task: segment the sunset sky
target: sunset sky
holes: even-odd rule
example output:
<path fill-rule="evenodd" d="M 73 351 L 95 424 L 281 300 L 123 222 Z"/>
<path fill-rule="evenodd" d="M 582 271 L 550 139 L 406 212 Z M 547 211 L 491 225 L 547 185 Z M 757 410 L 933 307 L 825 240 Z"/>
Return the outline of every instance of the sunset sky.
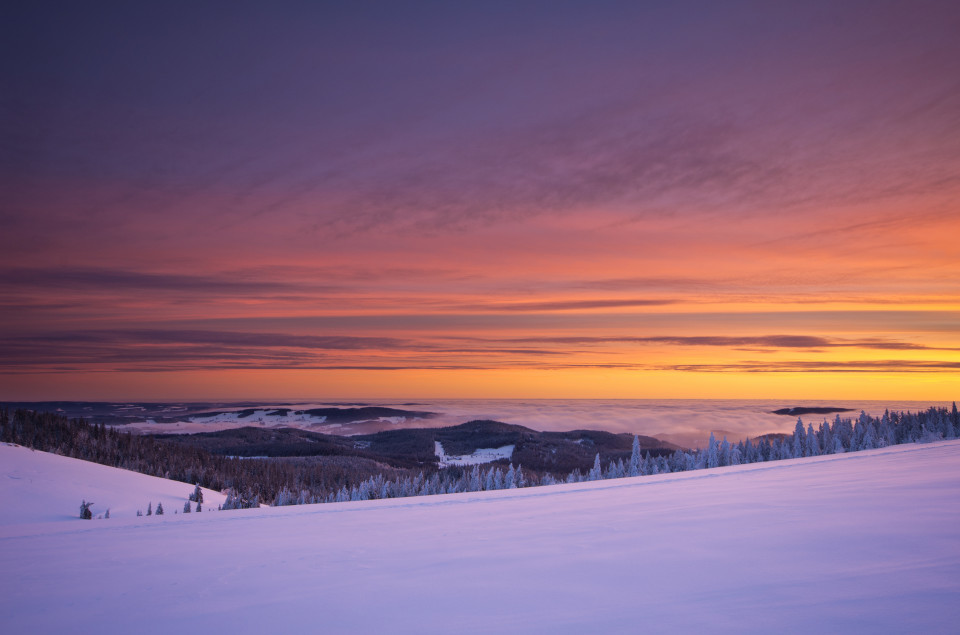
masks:
<path fill-rule="evenodd" d="M 957 399 L 960 390 L 960 2 L 584 2 L 116 3 L 21 3 L 0 13 L 0 399 L 254 399 L 474 397 Z"/>

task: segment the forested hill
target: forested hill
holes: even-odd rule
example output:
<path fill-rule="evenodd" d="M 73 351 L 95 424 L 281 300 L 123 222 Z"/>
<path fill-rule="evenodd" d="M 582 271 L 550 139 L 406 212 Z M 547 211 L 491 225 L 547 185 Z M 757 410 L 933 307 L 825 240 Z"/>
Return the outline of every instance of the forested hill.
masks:
<path fill-rule="evenodd" d="M 185 435 L 156 435 L 157 440 L 202 449 L 214 454 L 246 457 L 335 456 L 357 456 L 380 461 L 401 468 L 436 464 L 435 443 L 440 441 L 447 455 L 468 455 L 480 449 L 513 446 L 511 461 L 534 471 L 548 471 L 565 474 L 575 469 L 588 470 L 598 452 L 605 460 L 629 457 L 634 435 L 587 430 L 564 432 L 541 432 L 522 426 L 487 420 L 477 420 L 454 426 L 439 428 L 408 428 L 347 437 L 320 433 L 291 428 L 270 428 L 248 427 Z M 651 437 L 640 436 L 641 448 L 656 455 L 672 453 L 680 447 Z"/>

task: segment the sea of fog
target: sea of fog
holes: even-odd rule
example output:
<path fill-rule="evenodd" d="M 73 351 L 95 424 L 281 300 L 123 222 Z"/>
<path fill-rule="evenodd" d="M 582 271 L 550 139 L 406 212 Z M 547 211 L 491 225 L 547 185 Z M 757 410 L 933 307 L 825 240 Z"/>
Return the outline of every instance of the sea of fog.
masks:
<path fill-rule="evenodd" d="M 356 428 L 352 425 L 309 428 L 337 434 L 354 434 L 392 427 L 439 427 L 459 424 L 478 419 L 487 419 L 525 426 L 539 431 L 563 431 L 586 429 L 651 436 L 686 447 L 701 447 L 712 432 L 719 439 L 726 436 L 731 442 L 770 433 L 794 431 L 797 416 L 772 414 L 775 410 L 794 407 L 828 407 L 850 409 L 842 417 L 856 417 L 861 410 L 878 417 L 884 410 L 916 412 L 934 406 L 950 406 L 950 402 L 887 400 L 749 400 L 727 399 L 619 400 L 563 399 L 540 400 L 494 399 L 481 400 L 427 399 L 391 400 L 368 400 L 265 401 L 186 403 L 132 403 L 50 402 L 6 405 L 59 412 L 72 417 L 79 416 L 94 421 L 110 415 L 121 415 L 130 429 L 143 432 L 176 433 L 212 431 L 244 425 L 302 425 L 293 421 L 229 417 L 193 419 L 193 414 L 214 412 L 227 413 L 243 409 L 289 408 L 296 410 L 332 407 L 384 406 L 411 412 L 410 417 L 387 417 L 376 427 Z M 826 418 L 833 419 L 833 414 L 805 414 L 801 418 L 815 427 Z M 425 411 L 436 413 L 435 417 L 423 419 L 411 415 Z"/>
<path fill-rule="evenodd" d="M 417 401 L 414 409 L 440 412 L 442 417 L 431 421 L 431 425 L 452 425 L 475 419 L 489 419 L 526 426 L 540 431 L 565 431 L 577 429 L 595 429 L 651 436 L 687 447 L 701 446 L 712 432 L 719 438 L 725 436 L 732 441 L 774 432 L 793 432 L 798 417 L 772 414 L 774 410 L 790 407 L 829 407 L 848 408 L 852 412 L 840 413 L 842 417 L 857 416 L 861 409 L 872 415 L 881 415 L 885 409 L 904 411 L 924 410 L 932 406 L 950 406 L 949 402 L 918 401 L 768 400 L 594 400 L 574 399 L 570 400 L 451 400 Z M 805 423 L 813 423 L 815 428 L 825 418 L 831 419 L 836 415 L 808 414 L 801 417 Z M 410 402 L 398 403 L 380 402 L 376 404 L 412 408 Z"/>
<path fill-rule="evenodd" d="M 686 447 L 701 447 L 713 432 L 718 439 L 725 437 L 732 441 L 778 432 L 791 433 L 795 428 L 797 416 L 772 414 L 775 410 L 793 407 L 832 407 L 849 409 L 842 417 L 856 417 L 861 410 L 878 417 L 887 409 L 894 411 L 919 411 L 934 406 L 949 406 L 950 402 L 924 401 L 765 400 L 703 399 L 652 400 L 548 399 L 523 400 L 509 399 L 455 400 L 373 400 L 356 401 L 276 402 L 259 404 L 264 407 L 279 406 L 297 408 L 383 406 L 405 410 L 434 412 L 440 415 L 432 419 L 394 422 L 397 427 L 439 427 L 459 424 L 478 419 L 487 419 L 525 426 L 539 431 L 563 431 L 586 429 L 651 436 Z M 818 424 L 826 418 L 833 419 L 834 414 L 806 414 L 801 417 L 805 423 Z M 219 405 L 250 408 L 251 402 Z"/>

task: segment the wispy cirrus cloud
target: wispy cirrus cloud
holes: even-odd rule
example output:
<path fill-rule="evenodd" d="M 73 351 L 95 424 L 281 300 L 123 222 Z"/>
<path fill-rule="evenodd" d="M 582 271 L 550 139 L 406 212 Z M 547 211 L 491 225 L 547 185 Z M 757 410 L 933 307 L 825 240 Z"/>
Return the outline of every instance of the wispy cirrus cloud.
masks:
<path fill-rule="evenodd" d="M 150 272 L 122 269 L 61 267 L 57 268 L 20 268 L 0 269 L 0 286 L 10 289 L 37 290 L 100 290 L 114 292 L 147 291 L 201 294 L 206 296 L 271 294 L 309 289 L 314 292 L 342 290 L 344 286 L 316 284 L 308 286 L 302 282 L 292 283 L 279 278 L 260 279 L 227 273 L 223 274 L 195 274 Z"/>
<path fill-rule="evenodd" d="M 956 373 L 960 368 L 960 361 L 896 359 L 890 360 L 863 360 L 817 361 L 798 360 L 777 362 L 749 361 L 727 364 L 681 364 L 654 366 L 655 370 L 669 370 L 695 372 L 793 373 Z"/>
<path fill-rule="evenodd" d="M 482 346 L 478 347 L 450 346 L 448 342 L 405 338 L 332 335 L 325 336 L 279 333 L 160 329 L 126 329 L 72 331 L 15 337 L 0 338 L 0 370 L 41 371 L 107 368 L 137 371 L 259 368 L 264 369 L 317 369 L 398 368 L 413 369 L 464 368 L 487 368 L 507 360 L 522 361 L 567 353 L 533 347 L 516 347 Z"/>
<path fill-rule="evenodd" d="M 672 299 L 618 298 L 605 298 L 601 299 L 526 301 L 510 302 L 493 302 L 482 304 L 473 304 L 454 308 L 462 310 L 482 312 L 536 312 L 543 311 L 547 312 L 558 311 L 640 307 L 663 306 L 675 304 L 679 301 Z"/>
<path fill-rule="evenodd" d="M 885 350 L 960 350 L 956 348 L 943 348 L 894 340 L 875 338 L 836 338 L 806 335 L 766 335 L 764 336 L 652 336 L 644 337 L 622 336 L 575 336 L 511 338 L 506 340 L 494 340 L 521 343 L 540 344 L 591 345 L 629 344 L 661 344 L 675 346 L 741 348 L 801 349 L 854 348 Z"/>
<path fill-rule="evenodd" d="M 258 368 L 319 369 L 376 368 L 432 369 L 445 368 L 481 369 L 504 368 L 548 369 L 601 368 L 628 370 L 677 370 L 696 372 L 799 372 L 804 369 L 820 372 L 863 372 L 896 371 L 900 361 L 847 362 L 831 360 L 782 361 L 675 364 L 652 361 L 625 361 L 625 357 L 646 358 L 641 352 L 645 347 L 720 347 L 735 351 L 758 350 L 768 353 L 796 350 L 814 354 L 842 348 L 893 351 L 920 351 L 957 350 L 901 341 L 871 338 L 849 339 L 807 335 L 598 337 L 570 336 L 503 338 L 456 337 L 422 334 L 403 338 L 333 334 L 321 335 L 201 329 L 164 329 L 78 330 L 0 338 L 0 370 L 34 372 L 56 369 L 111 368 L 137 371 Z M 902 363 L 903 372 L 939 372 L 956 367 L 950 360 L 909 360 Z"/>
<path fill-rule="evenodd" d="M 5 341 L 33 345 L 74 343 L 97 344 L 134 344 L 155 345 L 180 344 L 240 346 L 258 348 L 292 348 L 332 350 L 392 349 L 410 346 L 410 341 L 396 338 L 351 336 L 319 336 L 276 333 L 194 330 L 129 329 L 123 330 L 66 332 L 11 339 Z"/>

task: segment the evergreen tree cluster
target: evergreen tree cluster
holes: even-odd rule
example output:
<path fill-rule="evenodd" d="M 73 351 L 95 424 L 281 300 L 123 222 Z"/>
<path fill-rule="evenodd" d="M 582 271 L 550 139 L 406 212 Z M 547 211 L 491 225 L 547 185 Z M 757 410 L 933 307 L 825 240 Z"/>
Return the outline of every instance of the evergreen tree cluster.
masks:
<path fill-rule="evenodd" d="M 381 474 L 369 478 L 350 488 L 344 487 L 321 498 L 315 497 L 307 501 L 307 492 L 303 491 L 296 497 L 290 492 L 274 504 L 296 504 L 326 502 L 360 501 L 376 499 L 509 489 L 557 483 L 548 473 L 542 479 L 532 475 L 528 477 L 520 465 L 515 468 L 511 463 L 506 471 L 501 466 L 494 464 L 484 468 L 478 465 L 470 467 L 451 467 L 426 475 L 421 472 L 414 476 L 397 479 L 386 479 Z"/>

